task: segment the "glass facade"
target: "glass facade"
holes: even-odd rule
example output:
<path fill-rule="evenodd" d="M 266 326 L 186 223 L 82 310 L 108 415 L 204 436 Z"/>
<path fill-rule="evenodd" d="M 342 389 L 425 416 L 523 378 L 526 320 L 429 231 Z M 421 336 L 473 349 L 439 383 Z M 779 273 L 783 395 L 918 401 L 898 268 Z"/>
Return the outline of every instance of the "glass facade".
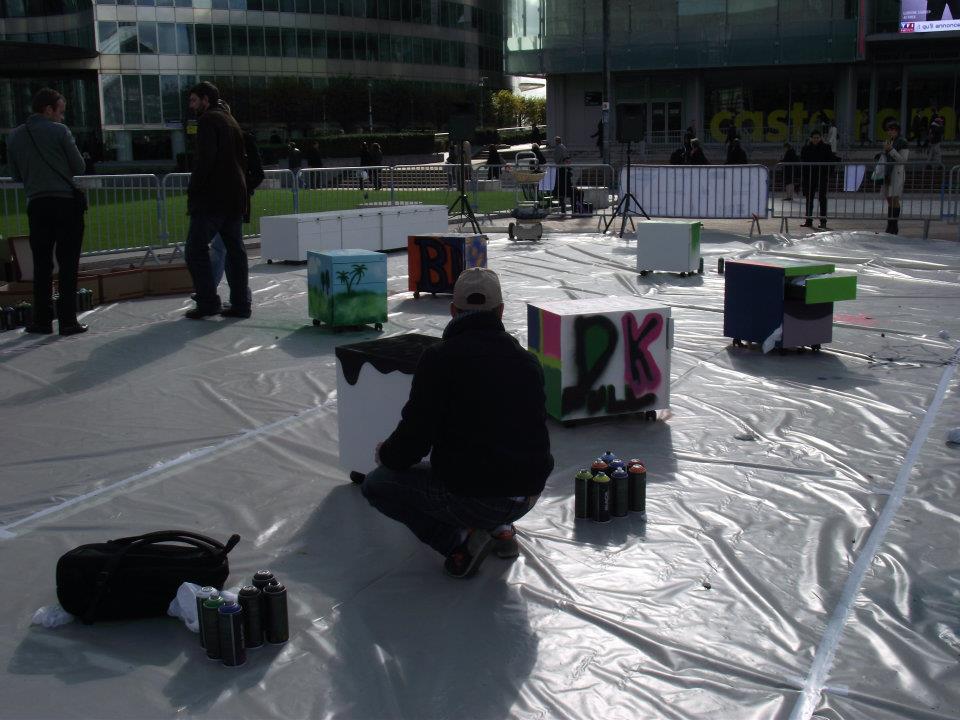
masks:
<path fill-rule="evenodd" d="M 678 0 L 656 3 L 645 0 L 610 0 L 610 61 L 612 70 L 630 70 L 850 62 L 858 58 L 858 3 L 848 0 Z M 507 71 L 512 74 L 585 72 L 598 71 L 602 62 L 602 19 L 600 2 L 591 0 L 506 0 Z"/>

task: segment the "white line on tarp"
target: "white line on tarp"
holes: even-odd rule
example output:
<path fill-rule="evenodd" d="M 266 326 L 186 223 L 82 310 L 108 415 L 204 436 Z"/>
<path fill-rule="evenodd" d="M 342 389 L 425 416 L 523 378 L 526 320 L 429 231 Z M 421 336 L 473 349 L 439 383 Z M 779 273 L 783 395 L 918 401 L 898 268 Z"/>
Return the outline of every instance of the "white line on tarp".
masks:
<path fill-rule="evenodd" d="M 142 472 L 47 508 L 0 527 L 0 541 L 14 538 L 28 531 L 12 532 L 13 528 L 28 524 L 78 505 L 90 499 L 125 487 L 189 462 L 195 461 L 274 431 L 292 423 L 303 420 L 312 415 L 327 409 L 336 403 L 335 393 L 321 404 L 287 417 L 250 430 L 212 446 L 190 450 L 174 459 L 162 462 Z"/>
<path fill-rule="evenodd" d="M 903 463 L 889 498 L 860 553 L 846 581 L 839 601 L 829 621 L 817 650 L 807 678 L 790 716 L 790 720 L 810 720 L 825 687 L 827 676 L 832 667 L 836 651 L 846 622 L 867 573 L 905 496 L 907 481 L 934 422 L 950 382 L 955 374 L 960 353 L 958 347 L 945 369 L 933 399 L 925 414 Z"/>

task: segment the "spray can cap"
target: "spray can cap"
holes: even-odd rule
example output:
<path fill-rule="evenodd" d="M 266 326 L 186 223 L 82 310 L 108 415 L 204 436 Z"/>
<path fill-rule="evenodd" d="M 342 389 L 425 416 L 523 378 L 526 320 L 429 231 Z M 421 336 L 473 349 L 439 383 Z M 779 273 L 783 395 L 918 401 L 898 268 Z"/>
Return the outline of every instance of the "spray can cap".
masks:
<path fill-rule="evenodd" d="M 610 482 L 610 477 L 603 472 L 599 472 L 592 478 L 594 482 L 603 483 Z"/>
<path fill-rule="evenodd" d="M 620 479 L 627 478 L 628 474 L 623 467 L 617 467 L 610 476 L 614 479 Z"/>
<path fill-rule="evenodd" d="M 641 463 L 637 462 L 632 464 L 628 467 L 628 472 L 636 474 L 642 473 L 646 473 L 646 467 Z"/>
<path fill-rule="evenodd" d="M 286 590 L 285 586 L 279 583 L 274 584 L 272 583 L 263 590 L 267 594 L 277 594 L 285 592 Z"/>
<path fill-rule="evenodd" d="M 202 586 L 197 593 L 197 596 L 204 599 L 219 595 L 219 591 L 215 587 L 211 586 Z"/>
<path fill-rule="evenodd" d="M 241 612 L 241 606 L 237 603 L 229 603 L 219 606 L 218 613 L 222 615 L 229 614 L 233 614 Z"/>
<path fill-rule="evenodd" d="M 614 454 L 612 450 L 608 450 L 604 453 L 600 457 L 603 461 L 609 463 L 616 458 L 615 452 Z"/>
<path fill-rule="evenodd" d="M 582 469 L 576 474 L 575 479 L 580 480 L 589 480 L 593 475 L 590 470 L 586 469 Z"/>
<path fill-rule="evenodd" d="M 270 580 L 274 578 L 274 576 L 272 572 L 268 570 L 263 570 L 261 569 L 256 572 L 253 577 L 254 581 L 268 582 Z"/>
<path fill-rule="evenodd" d="M 259 595 L 261 593 L 260 589 L 255 586 L 251 585 L 247 585 L 242 587 L 239 592 L 239 597 L 247 597 Z"/>
<path fill-rule="evenodd" d="M 206 599 L 204 602 L 203 607 L 211 609 L 216 609 L 225 604 L 224 598 L 217 596 Z"/>

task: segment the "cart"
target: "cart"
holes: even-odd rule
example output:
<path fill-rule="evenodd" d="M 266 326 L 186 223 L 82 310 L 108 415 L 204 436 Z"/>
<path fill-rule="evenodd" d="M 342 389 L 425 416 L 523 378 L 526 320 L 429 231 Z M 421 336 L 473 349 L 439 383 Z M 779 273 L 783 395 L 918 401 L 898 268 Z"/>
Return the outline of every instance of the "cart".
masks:
<path fill-rule="evenodd" d="M 551 198 L 540 191 L 540 184 L 546 174 L 540 167 L 535 154 L 530 151 L 522 151 L 517 154 L 511 173 L 516 183 L 516 207 L 511 213 L 515 221 L 509 224 L 508 235 L 511 240 L 520 240 L 541 241 L 543 232 L 541 220 L 547 216 L 550 208 Z"/>

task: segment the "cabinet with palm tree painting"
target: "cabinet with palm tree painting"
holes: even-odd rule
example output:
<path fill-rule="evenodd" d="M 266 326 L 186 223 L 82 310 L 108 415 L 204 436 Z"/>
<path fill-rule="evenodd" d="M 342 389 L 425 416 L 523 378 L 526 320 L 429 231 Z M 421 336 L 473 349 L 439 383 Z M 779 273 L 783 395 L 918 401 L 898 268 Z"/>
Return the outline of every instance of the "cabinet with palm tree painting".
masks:
<path fill-rule="evenodd" d="M 358 249 L 308 251 L 308 310 L 315 326 L 323 324 L 337 330 L 342 328 L 371 324 L 379 331 L 387 318 L 386 255 L 380 252 Z"/>

